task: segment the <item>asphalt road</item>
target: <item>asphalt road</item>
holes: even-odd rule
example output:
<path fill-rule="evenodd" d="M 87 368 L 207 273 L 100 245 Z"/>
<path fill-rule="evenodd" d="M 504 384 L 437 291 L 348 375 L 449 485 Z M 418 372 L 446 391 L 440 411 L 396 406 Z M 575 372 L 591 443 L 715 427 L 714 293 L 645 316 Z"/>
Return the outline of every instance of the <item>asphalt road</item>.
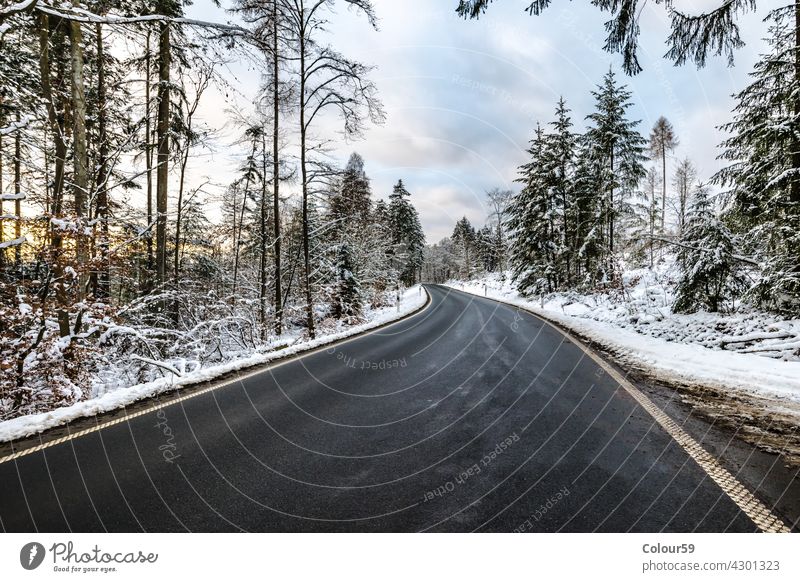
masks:
<path fill-rule="evenodd" d="M 757 531 L 754 524 L 637 402 L 562 334 L 531 316 L 494 302 L 430 285 L 431 304 L 425 311 L 392 326 L 159 410 L 0 465 L 0 525 L 4 531 L 546 531 L 584 532 L 599 531 Z"/>

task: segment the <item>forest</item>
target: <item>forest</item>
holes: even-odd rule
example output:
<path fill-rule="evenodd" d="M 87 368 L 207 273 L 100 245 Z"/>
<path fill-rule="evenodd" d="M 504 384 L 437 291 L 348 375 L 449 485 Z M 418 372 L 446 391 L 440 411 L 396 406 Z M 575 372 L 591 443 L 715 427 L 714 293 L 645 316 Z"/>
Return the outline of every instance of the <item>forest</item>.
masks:
<path fill-rule="evenodd" d="M 551 117 L 534 125 L 519 173 L 481 199 L 486 224 L 476 227 L 465 217 L 456 222 L 451 236 L 427 246 L 412 187 L 399 177 L 391 192 L 373 192 L 366 159 L 354 151 L 345 164 L 330 154 L 334 146 L 353 141 L 387 120 L 372 66 L 341 53 L 328 35 L 337 7 L 377 30 L 377 14 L 371 0 L 238 0 L 215 6 L 216 22 L 187 17 L 188 2 L 177 0 L 57 3 L 50 0 L 23 0 L 0 9 L 0 420 L 46 411 L 166 377 L 187 376 L 212 366 L 316 340 L 371 321 L 378 311 L 398 307 L 406 290 L 419 282 L 469 281 L 494 273 L 526 297 L 627 295 L 631 279 L 659 277 L 661 313 L 767 313 L 779 318 L 797 318 L 800 307 L 800 5 L 791 2 L 768 12 L 765 29 L 766 47 L 736 98 L 718 153 L 723 169 L 702 177 L 695 161 L 681 152 L 681 136 L 664 116 L 647 129 L 631 113 L 633 98 L 625 77 L 641 73 L 637 44 L 641 30 L 631 15 L 640 0 L 591 2 L 609 14 L 605 51 L 621 54 L 622 63 L 595 80 L 592 111 L 573 113 L 568 95 L 555 101 Z M 682 15 L 667 2 L 672 29 L 665 58 L 679 65 L 732 56 L 742 45 L 736 16 L 757 3 L 737 0 L 696 18 Z M 256 99 L 221 112 L 237 137 L 229 144 L 198 114 L 205 99 L 240 91 L 226 67 L 246 62 L 259 79 Z M 235 179 L 224 185 L 198 179 L 192 165 L 226 149 L 236 158 Z M 452 10 L 467 21 L 491 12 L 492 2 L 461 0 Z M 531 3 L 527 12 L 536 17 L 550 2 Z"/>
<path fill-rule="evenodd" d="M 377 26 L 374 10 L 369 0 L 237 0 L 218 13 L 228 17 L 212 23 L 186 18 L 183 0 L 75 2 L 25 0 L 0 8 L 0 420 L 50 410 L 167 375 L 190 373 L 209 365 L 267 351 L 362 322 L 370 311 L 394 305 L 403 289 L 419 281 L 425 239 L 410 193 L 400 179 L 385 203 L 373 197 L 363 158 L 354 152 L 345 167 L 338 167 L 329 154 L 331 140 L 357 139 L 370 124 L 381 124 L 386 116 L 368 65 L 346 57 L 323 35 L 335 5 L 345 5 L 371 26 Z M 190 178 L 190 162 L 215 142 L 215 129 L 198 120 L 198 107 L 210 89 L 236 91 L 222 71 L 230 60 L 247 61 L 260 77 L 260 92 L 251 107 L 224 112 L 240 137 L 230 146 L 240 153 L 235 180 L 219 189 Z"/>
<path fill-rule="evenodd" d="M 430 277 L 442 282 L 452 278 L 467 280 L 507 270 L 516 287 L 526 297 L 568 292 L 601 293 L 622 289 L 624 273 L 670 262 L 669 289 L 675 300 L 668 307 L 679 313 L 730 313 L 740 309 L 758 309 L 788 317 L 798 317 L 800 310 L 800 86 L 800 6 L 791 3 L 768 12 L 765 51 L 750 74 L 750 84 L 736 94 L 730 121 L 722 127 L 727 137 L 717 150 L 723 169 L 703 179 L 690 157 L 676 157 L 681 141 L 670 121 L 661 116 L 647 134 L 640 121 L 630 117 L 631 91 L 612 68 L 593 90 L 594 109 L 583 121 L 575 119 L 564 97 L 555 105 L 552 119 L 537 125 L 527 153 L 529 161 L 518 170 L 519 192 L 493 190 L 487 193 L 488 224 L 476 230 L 465 217 L 456 224 L 452 236 L 429 248 L 426 269 Z M 463 3 L 460 10 L 478 16 L 488 7 L 487 2 Z M 626 69 L 636 68 L 633 55 L 626 53 Z"/>

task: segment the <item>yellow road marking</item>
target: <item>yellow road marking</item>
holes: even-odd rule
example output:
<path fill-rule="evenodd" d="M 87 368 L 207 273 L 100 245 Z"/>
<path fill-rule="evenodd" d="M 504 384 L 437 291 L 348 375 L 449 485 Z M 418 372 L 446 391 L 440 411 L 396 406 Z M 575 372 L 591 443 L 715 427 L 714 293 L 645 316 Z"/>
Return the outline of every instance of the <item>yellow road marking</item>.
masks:
<path fill-rule="evenodd" d="M 129 413 L 117 419 L 104 422 L 92 427 L 15 452 L 0 458 L 0 464 L 58 445 L 130 420 L 174 405 L 230 385 L 242 382 L 250 378 L 323 351 L 328 350 L 332 346 L 339 346 L 360 339 L 426 311 L 432 303 L 431 295 L 425 290 L 427 297 L 426 303 L 422 307 L 399 318 L 376 327 L 343 339 L 335 340 L 317 347 L 271 364 L 257 365 L 255 370 L 242 376 L 238 376 L 234 379 L 223 381 L 205 388 L 163 403 L 158 403 L 139 411 Z M 82 417 L 74 420 L 83 420 L 90 417 Z M 180 389 L 192 388 L 190 385 Z"/>

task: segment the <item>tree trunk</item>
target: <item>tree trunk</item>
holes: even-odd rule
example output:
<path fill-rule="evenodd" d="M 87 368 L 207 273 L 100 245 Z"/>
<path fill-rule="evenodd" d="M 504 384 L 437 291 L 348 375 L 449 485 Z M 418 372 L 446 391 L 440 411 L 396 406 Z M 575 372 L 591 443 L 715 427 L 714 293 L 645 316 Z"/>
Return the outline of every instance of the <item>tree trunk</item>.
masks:
<path fill-rule="evenodd" d="M 170 30 L 168 22 L 162 22 L 160 26 L 159 45 L 159 70 L 157 136 L 158 140 L 156 200 L 156 264 L 157 280 L 160 285 L 166 281 L 167 271 L 167 242 L 166 238 L 169 168 L 169 125 L 170 103 L 170 77 L 171 55 Z"/>
<path fill-rule="evenodd" d="M 795 5 L 795 84 L 800 86 L 800 0 L 796 0 Z M 795 176 L 791 183 L 790 200 L 792 207 L 792 211 L 795 216 L 800 215 L 800 177 Z M 792 167 L 796 172 L 800 172 L 800 136 L 798 136 L 798 128 L 796 127 L 792 134 L 793 147 L 792 154 Z M 793 107 L 794 111 L 795 123 L 800 119 L 800 93 L 795 89 Z M 796 265 L 796 271 L 800 271 L 800 265 Z"/>
<path fill-rule="evenodd" d="M 792 135 L 792 157 L 791 162 L 792 168 L 796 173 L 800 173 L 800 142 L 798 122 L 800 118 L 800 93 L 796 90 L 800 83 L 800 0 L 796 0 L 794 5 L 795 11 L 795 61 L 794 65 L 795 87 L 793 104 L 794 124 Z M 791 183 L 787 227 L 794 230 L 788 235 L 796 240 L 800 229 L 800 176 L 795 175 Z M 792 269 L 797 280 L 800 279 L 800 252 L 793 244 Z M 794 285 L 795 301 L 800 295 L 800 286 Z"/>
<path fill-rule="evenodd" d="M 14 148 L 14 193 L 16 197 L 15 204 L 15 238 L 18 239 L 22 237 L 21 226 L 21 202 L 20 198 L 21 192 L 21 132 L 19 129 L 15 131 Z M 21 249 L 21 245 L 15 245 L 15 267 L 20 270 L 22 261 Z M 20 123 L 20 116 L 18 108 L 15 117 L 18 127 Z"/>
<path fill-rule="evenodd" d="M 44 154 L 43 156 L 44 182 L 45 204 L 45 213 L 49 212 L 52 204 L 50 186 L 50 172 L 48 150 L 48 131 L 49 129 L 47 124 L 43 124 L 42 134 L 43 132 L 43 150 Z"/>
<path fill-rule="evenodd" d="M 570 244 L 571 238 L 569 234 L 568 205 L 566 189 L 562 184 L 562 190 L 561 194 L 563 211 L 563 227 L 564 231 L 563 238 L 563 243 L 565 248 L 566 278 L 565 284 L 569 286 L 572 280 L 571 267 L 571 253 Z M 563 164 L 561 168 L 562 181 L 566 175 L 566 168 Z"/>
<path fill-rule="evenodd" d="M 98 115 L 98 138 L 99 142 L 98 155 L 98 171 L 96 201 L 96 213 L 100 226 L 100 264 L 97 275 L 96 297 L 102 300 L 107 300 L 110 295 L 109 221 L 108 183 L 110 176 L 109 168 L 107 134 L 107 94 L 104 57 L 105 51 L 102 33 L 102 25 L 97 22 L 96 27 L 97 57 L 98 61 L 97 101 Z"/>
<path fill-rule="evenodd" d="M 306 152 L 306 137 L 305 115 L 306 97 L 305 93 L 306 81 L 306 46 L 305 31 L 301 26 L 300 43 L 300 143 L 302 186 L 302 227 L 304 262 L 304 276 L 306 303 L 307 325 L 310 339 L 315 339 L 315 327 L 310 280 L 310 250 L 308 208 L 308 182 Z M 304 12 L 301 7 L 300 14 L 300 22 L 304 22 Z"/>
<path fill-rule="evenodd" d="M 250 186 L 252 173 L 248 167 L 239 218 L 238 233 L 236 229 L 235 218 L 234 219 L 234 235 L 235 255 L 233 281 L 232 296 L 235 300 L 235 296 L 237 288 L 241 247 L 242 245 L 241 240 L 243 228 L 243 220 L 246 208 L 248 191 Z M 251 150 L 251 160 L 255 160 L 256 144 L 254 137 Z M 236 210 L 234 207 L 234 217 Z"/>
<path fill-rule="evenodd" d="M 261 337 L 264 341 L 267 336 L 266 328 L 267 318 L 266 313 L 267 301 L 267 210 L 269 202 L 267 192 L 267 172 L 268 168 L 266 144 L 266 135 L 262 128 L 261 136 L 262 142 L 261 146 L 262 164 L 262 182 L 260 212 L 260 239 L 259 243 L 260 259 L 260 290 L 259 297 Z"/>
<path fill-rule="evenodd" d="M 182 211 L 186 169 L 187 168 L 190 149 L 192 126 L 193 111 L 191 111 L 188 118 L 187 127 L 188 133 L 181 163 L 177 204 L 176 215 L 175 238 L 175 244 L 173 262 L 173 277 L 176 282 L 179 280 L 180 270 L 180 256 L 181 234 Z"/>
<path fill-rule="evenodd" d="M 280 180 L 279 153 L 279 72 L 278 6 L 277 0 L 273 0 L 273 117 L 273 213 L 274 235 L 275 273 L 275 326 L 277 336 L 282 334 L 282 294 L 281 249 L 282 245 L 281 236 L 279 187 Z"/>
<path fill-rule="evenodd" d="M 498 240 L 498 257 L 497 255 L 499 271 L 503 276 L 505 272 L 503 266 L 504 253 L 505 253 L 503 242 L 502 227 L 502 220 L 501 215 L 498 211 L 498 228 L 497 232 Z"/>
<path fill-rule="evenodd" d="M 800 84 L 800 0 L 796 0 L 795 5 L 795 61 L 794 65 L 795 83 L 796 85 Z M 800 138 L 798 135 L 798 128 L 796 127 L 792 134 L 792 167 L 796 172 L 800 172 Z M 800 177 L 795 176 L 791 183 L 790 200 L 795 214 L 800 213 Z M 793 105 L 795 122 L 800 118 L 800 92 L 795 89 Z M 800 264 L 796 267 L 800 271 Z"/>
<path fill-rule="evenodd" d="M 3 153 L 3 142 L 2 135 L 0 135 L 0 196 L 3 192 L 4 180 Z M 0 197 L 0 243 L 4 242 L 5 238 L 4 235 L 4 220 L 3 201 L 1 195 Z M 0 271 L 5 267 L 5 249 L 0 249 Z M 2 97 L 0 97 L 0 105 L 2 105 Z M 0 45 L 0 50 L 3 48 Z"/>
<path fill-rule="evenodd" d="M 667 191 L 666 178 L 666 146 L 662 150 L 662 197 L 661 220 L 661 230 L 664 231 L 665 227 L 665 220 L 666 198 Z"/>
<path fill-rule="evenodd" d="M 64 169 L 66 158 L 66 145 L 64 139 L 64 131 L 63 120 L 57 114 L 50 81 L 49 18 L 47 14 L 39 12 L 39 61 L 41 92 L 47 108 L 48 125 L 53 136 L 55 153 L 52 207 L 51 211 L 53 217 L 60 217 L 62 212 L 64 177 Z M 57 314 L 60 337 L 70 336 L 69 314 L 67 310 L 67 301 L 64 280 L 64 270 L 62 262 L 62 238 L 60 229 L 53 227 L 51 222 L 51 261 L 56 292 Z M 57 47 L 61 51 L 64 42 L 59 39 Z"/>
<path fill-rule="evenodd" d="M 153 194 L 152 171 L 152 132 L 151 123 L 152 119 L 151 104 L 151 52 L 150 39 L 151 33 L 149 29 L 146 38 L 145 71 L 145 148 L 147 203 L 147 225 L 148 229 L 146 242 L 147 246 L 147 267 L 148 271 L 152 272 L 154 265 L 154 254 L 152 230 L 153 218 Z M 144 278 L 149 281 L 149 276 Z"/>
<path fill-rule="evenodd" d="M 77 21 L 69 21 L 70 37 L 71 85 L 73 152 L 73 171 L 72 180 L 77 230 L 75 238 L 76 258 L 77 266 L 80 274 L 78 280 L 78 301 L 82 300 L 85 294 L 87 278 L 84 268 L 88 262 L 87 239 L 84 233 L 88 188 L 87 151 L 86 112 L 86 101 L 83 74 L 84 65 L 83 42 L 81 23 Z"/>
<path fill-rule="evenodd" d="M 655 195 L 655 188 L 653 187 L 651 191 L 651 196 L 649 212 L 649 217 L 650 237 L 649 246 L 650 266 L 651 270 L 654 266 L 654 250 L 655 210 L 656 206 Z"/>
<path fill-rule="evenodd" d="M 614 252 L 614 231 L 615 215 L 614 188 L 613 181 L 610 190 L 609 213 L 609 252 L 612 256 Z M 612 180 L 614 179 L 615 161 L 613 150 L 612 150 L 610 159 Z M 609 259 L 612 263 L 613 261 L 610 255 Z"/>

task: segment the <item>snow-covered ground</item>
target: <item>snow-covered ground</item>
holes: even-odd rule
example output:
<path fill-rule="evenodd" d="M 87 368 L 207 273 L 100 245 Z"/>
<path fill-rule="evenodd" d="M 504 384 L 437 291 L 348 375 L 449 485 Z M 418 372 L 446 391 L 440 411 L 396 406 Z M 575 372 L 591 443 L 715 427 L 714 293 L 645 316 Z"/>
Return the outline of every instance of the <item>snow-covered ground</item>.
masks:
<path fill-rule="evenodd" d="M 398 305 L 367 311 L 364 316 L 366 322 L 355 326 L 343 326 L 330 330 L 311 341 L 303 341 L 297 333 L 287 334 L 265 346 L 260 352 L 224 363 L 210 366 L 181 374 L 178 369 L 157 380 L 128 387 L 124 383 L 94 382 L 93 397 L 75 404 L 44 413 L 28 415 L 0 422 L 0 442 L 27 437 L 83 417 L 88 417 L 118 409 L 138 401 L 180 388 L 208 381 L 238 371 L 262 365 L 353 336 L 397 320 L 421 308 L 427 300 L 427 295 L 421 287 L 417 285 L 405 290 Z M 275 346 L 286 346 L 288 342 L 288 347 L 270 349 Z"/>
<path fill-rule="evenodd" d="M 689 315 L 673 314 L 669 307 L 671 303 L 670 288 L 663 273 L 639 270 L 626 272 L 624 289 L 599 295 L 554 294 L 535 301 L 521 297 L 508 277 L 503 280 L 498 273 L 470 282 L 450 281 L 450 287 L 522 307 L 557 323 L 585 338 L 589 338 L 614 356 L 624 367 L 641 372 L 657 381 L 685 386 L 698 385 L 736 396 L 748 395 L 767 402 L 771 410 L 800 419 L 800 320 L 786 320 L 764 313 L 750 312 L 728 315 L 701 313 Z"/>

